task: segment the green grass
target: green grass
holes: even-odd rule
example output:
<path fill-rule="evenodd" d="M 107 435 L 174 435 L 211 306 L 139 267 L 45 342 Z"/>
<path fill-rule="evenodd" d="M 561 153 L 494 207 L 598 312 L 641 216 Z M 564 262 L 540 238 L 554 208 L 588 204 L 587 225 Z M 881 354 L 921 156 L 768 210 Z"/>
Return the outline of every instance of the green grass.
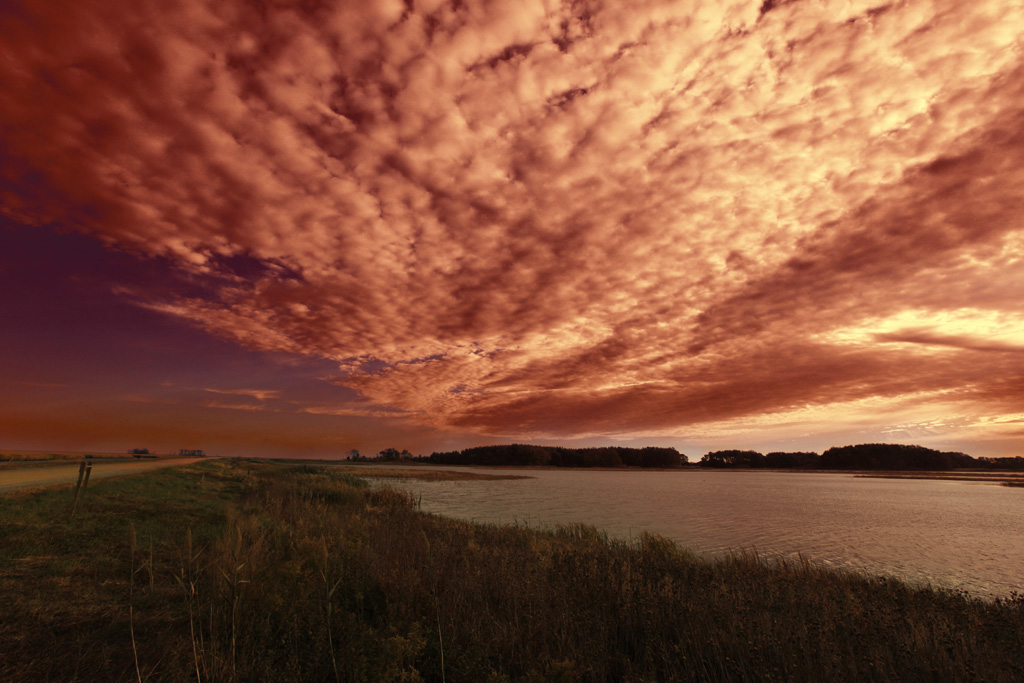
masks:
<path fill-rule="evenodd" d="M 0 498 L 0 681 L 467 681 L 1020 680 L 1024 675 L 1024 604 L 1021 600 L 983 601 L 959 593 L 912 589 L 900 583 L 742 555 L 717 562 L 696 558 L 662 538 L 647 534 L 634 544 L 612 541 L 591 527 L 574 526 L 547 533 L 521 527 L 476 525 L 422 514 L 404 492 L 367 487 L 361 480 L 323 468 L 220 460 L 90 485 L 74 519 L 69 518 L 71 491 L 68 487 Z"/>

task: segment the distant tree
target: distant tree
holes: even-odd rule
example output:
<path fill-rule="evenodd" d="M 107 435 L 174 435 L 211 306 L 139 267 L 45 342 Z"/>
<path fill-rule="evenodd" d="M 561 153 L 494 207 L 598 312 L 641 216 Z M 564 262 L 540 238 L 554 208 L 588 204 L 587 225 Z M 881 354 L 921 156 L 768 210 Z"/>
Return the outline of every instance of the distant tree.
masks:
<path fill-rule="evenodd" d="M 429 462 L 436 464 L 462 464 L 462 453 L 457 451 L 438 452 L 436 451 L 431 453 L 428 458 Z"/>
<path fill-rule="evenodd" d="M 1020 471 L 1024 470 L 1024 457 L 1016 456 L 1011 457 L 983 457 L 977 458 L 978 465 L 988 469 L 1015 471 Z"/>
<path fill-rule="evenodd" d="M 624 464 L 616 448 L 603 448 L 573 449 L 556 447 L 552 449 L 551 460 L 551 465 L 565 467 L 623 467 Z"/>
<path fill-rule="evenodd" d="M 660 448 L 652 447 L 641 449 L 623 447 L 573 448 L 542 446 L 522 444 L 511 444 L 478 447 L 455 451 L 432 453 L 427 460 L 432 463 L 492 466 L 540 466 L 573 467 L 679 467 L 683 462 L 687 462 L 686 458 L 673 448 Z"/>
<path fill-rule="evenodd" d="M 667 447 L 663 448 L 655 447 L 647 447 L 641 450 L 641 467 L 674 468 L 688 462 L 688 458 L 684 455 L 678 452 L 675 448 Z"/>
<path fill-rule="evenodd" d="M 146 455 L 150 454 L 149 448 L 134 448 L 129 451 L 129 454 L 136 455 Z"/>
<path fill-rule="evenodd" d="M 857 445 L 830 448 L 822 454 L 820 464 L 823 469 L 906 470 L 945 470 L 974 467 L 978 467 L 978 461 L 966 454 L 957 452 L 944 452 L 916 445 L 888 444 L 861 444 Z"/>
<path fill-rule="evenodd" d="M 772 468 L 813 468 L 818 466 L 821 456 L 813 452 L 770 452 L 765 457 L 765 467 Z"/>
<path fill-rule="evenodd" d="M 757 468 L 765 466 L 765 455 L 755 451 L 726 450 L 722 451 L 710 452 L 704 455 L 699 463 L 701 467 L 722 468 Z"/>
<path fill-rule="evenodd" d="M 396 449 L 390 447 L 377 452 L 377 459 L 389 461 L 396 460 L 400 459 L 403 454 Z"/>
<path fill-rule="evenodd" d="M 357 461 L 362 460 L 363 458 L 360 453 L 357 449 L 351 449 L 346 452 L 346 460 Z"/>

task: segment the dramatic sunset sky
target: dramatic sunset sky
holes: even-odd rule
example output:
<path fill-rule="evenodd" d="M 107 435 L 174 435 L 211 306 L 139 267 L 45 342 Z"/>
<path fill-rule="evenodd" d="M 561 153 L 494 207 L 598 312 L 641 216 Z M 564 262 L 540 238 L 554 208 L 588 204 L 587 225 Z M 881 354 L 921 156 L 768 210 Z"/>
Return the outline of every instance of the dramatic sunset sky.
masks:
<path fill-rule="evenodd" d="M 864 442 L 914 443 L 981 456 L 1024 455 L 1024 2 L 1020 0 L 635 0 L 358 0 L 3 0 L 0 4 L 0 448 L 99 450 L 202 448 L 223 455 L 328 455 L 395 447 L 418 453 L 498 442 L 675 446 L 693 459 L 712 449 L 811 450 Z"/>

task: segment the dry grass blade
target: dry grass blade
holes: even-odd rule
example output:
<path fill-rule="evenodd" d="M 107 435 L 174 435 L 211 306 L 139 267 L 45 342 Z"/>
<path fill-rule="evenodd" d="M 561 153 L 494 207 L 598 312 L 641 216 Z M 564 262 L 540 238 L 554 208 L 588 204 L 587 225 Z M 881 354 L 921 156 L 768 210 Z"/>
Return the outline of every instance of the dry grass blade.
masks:
<path fill-rule="evenodd" d="M 579 683 L 764 680 L 1024 680 L 1024 599 L 986 601 L 951 592 L 915 589 L 895 581 L 825 570 L 808 562 L 776 562 L 745 554 L 714 562 L 698 558 L 658 535 L 644 534 L 635 543 L 615 542 L 593 527 L 577 525 L 546 533 L 518 526 L 476 525 L 422 514 L 408 494 L 370 487 L 325 469 L 218 461 L 96 485 L 78 519 L 67 519 L 67 490 L 0 499 L 0 610 L 0 643 L 11 644 L 0 658 L 0 681 L 122 681 L 134 662 L 134 679 L 217 681 L 463 681 L 575 681 Z M 117 519 L 130 518 L 128 549 Z M 139 536 L 150 545 L 139 562 Z M 140 570 L 149 580 L 136 586 Z"/>

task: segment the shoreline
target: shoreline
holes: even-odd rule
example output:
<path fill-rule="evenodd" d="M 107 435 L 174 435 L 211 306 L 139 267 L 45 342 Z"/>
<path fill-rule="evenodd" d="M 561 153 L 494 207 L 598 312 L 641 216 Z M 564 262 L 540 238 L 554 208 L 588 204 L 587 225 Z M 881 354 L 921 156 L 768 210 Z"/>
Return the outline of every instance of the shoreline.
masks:
<path fill-rule="evenodd" d="M 1024 640 L 1024 599 L 978 599 L 960 591 L 911 587 L 897 580 L 829 569 L 806 562 L 770 562 L 748 554 L 713 560 L 696 556 L 658 535 L 644 534 L 634 542 L 614 541 L 593 527 L 573 525 L 549 531 L 463 522 L 420 512 L 411 496 L 395 489 L 366 486 L 361 477 L 322 467 L 223 458 L 91 485 L 71 518 L 68 488 L 16 493 L 0 500 L 0 523 L 5 531 L 0 572 L 0 642 L 19 643 L 0 659 L 0 679 L 18 681 L 50 679 L 123 680 L 136 656 L 142 678 L 232 680 L 320 681 L 324 680 L 519 681 L 669 681 L 758 679 L 827 680 L 870 677 L 881 670 L 893 679 L 1014 680 L 1024 671 L 1024 652 L 1014 645 Z"/>
<path fill-rule="evenodd" d="M 1024 472 L 989 470 L 851 470 L 784 468 L 719 468 L 690 465 L 677 468 L 607 467 L 564 467 L 545 465 L 472 465 L 405 462 L 363 462 L 303 459 L 300 463 L 320 466 L 360 468 L 367 470 L 401 469 L 409 467 L 438 471 L 473 469 L 524 471 L 538 471 L 615 472 L 624 473 L 647 472 L 680 473 L 759 473 L 834 474 L 852 476 L 856 478 L 913 479 L 926 479 L 960 481 L 977 481 L 983 483 L 1024 482 Z M 289 459 L 274 459 L 273 462 L 292 463 Z"/>

